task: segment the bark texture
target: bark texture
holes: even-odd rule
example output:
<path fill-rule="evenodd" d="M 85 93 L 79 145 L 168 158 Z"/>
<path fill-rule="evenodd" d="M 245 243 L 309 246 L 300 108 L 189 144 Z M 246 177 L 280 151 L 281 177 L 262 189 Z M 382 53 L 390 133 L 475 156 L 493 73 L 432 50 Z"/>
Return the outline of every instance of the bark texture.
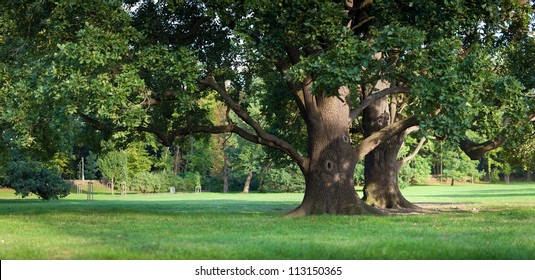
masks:
<path fill-rule="evenodd" d="M 250 185 L 251 179 L 252 181 L 253 172 L 251 171 L 249 171 L 246 178 L 242 192 L 243 193 L 249 193 Z"/>
<path fill-rule="evenodd" d="M 350 143 L 348 118 L 349 114 L 349 107 L 342 99 L 334 98 L 323 98 L 317 97 L 315 107 L 316 111 L 308 115 L 312 117 L 307 124 L 308 128 L 309 152 L 309 163 L 300 167 L 305 177 L 306 187 L 304 198 L 301 205 L 288 215 L 339 214 L 355 215 L 366 214 L 381 214 L 380 210 L 365 204 L 358 196 L 354 188 L 354 179 L 353 175 L 358 158 L 355 149 Z"/>
<path fill-rule="evenodd" d="M 364 184 L 363 199 L 367 204 L 381 208 L 416 208 L 416 206 L 408 201 L 401 193 L 398 182 L 399 172 L 404 162 L 397 158 L 399 151 L 405 140 L 405 130 L 391 137 L 372 151 L 366 155 L 364 162 L 365 166 L 365 177 Z M 388 126 L 391 122 L 393 115 L 389 110 L 388 96 L 379 99 L 369 106 L 364 110 L 363 121 L 366 135 L 370 135 Z"/>
<path fill-rule="evenodd" d="M 382 214 L 381 210 L 368 205 L 361 200 L 354 189 L 354 171 L 357 162 L 363 159 L 366 154 L 394 135 L 401 133 L 407 129 L 418 124 L 416 118 L 411 118 L 390 124 L 380 129 L 365 139 L 355 147 L 352 146 L 349 134 L 350 119 L 350 108 L 346 100 L 350 90 L 346 87 L 340 87 L 338 96 L 334 97 L 321 94 L 312 94 L 310 90 L 314 80 L 310 76 L 304 81 L 303 86 L 297 87 L 290 86 L 293 92 L 301 114 L 307 126 L 308 148 L 308 155 L 304 156 L 294 147 L 289 143 L 278 137 L 265 131 L 226 91 L 213 77 L 209 76 L 200 82 L 209 86 L 217 92 L 224 99 L 228 106 L 250 129 L 246 130 L 229 120 L 228 127 L 235 133 L 249 141 L 280 150 L 292 159 L 300 168 L 305 178 L 306 185 L 305 194 L 301 205 L 287 215 L 292 216 L 299 216 L 321 214 L 346 214 L 350 215 L 367 214 Z M 289 54 L 295 53 L 289 50 Z"/>

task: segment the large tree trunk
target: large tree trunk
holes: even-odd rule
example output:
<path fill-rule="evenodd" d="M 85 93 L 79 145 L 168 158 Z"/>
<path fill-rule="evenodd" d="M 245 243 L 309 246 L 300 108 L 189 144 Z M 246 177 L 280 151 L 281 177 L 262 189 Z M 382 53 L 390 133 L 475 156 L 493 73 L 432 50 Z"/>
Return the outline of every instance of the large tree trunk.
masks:
<path fill-rule="evenodd" d="M 288 215 L 339 214 L 357 215 L 362 214 L 381 214 L 380 210 L 367 205 L 358 197 L 354 187 L 354 172 L 358 158 L 355 149 L 350 143 L 348 118 L 349 114 L 349 109 L 346 103 L 337 98 L 325 98 L 317 97 L 316 111 L 309 114 L 310 118 L 307 123 L 309 144 L 309 160 L 307 166 L 300 166 L 305 178 L 306 186 L 304 198 L 301 205 Z"/>
<path fill-rule="evenodd" d="M 398 182 L 399 172 L 402 166 L 401 161 L 397 160 L 397 155 L 401 146 L 399 140 L 400 136 L 395 136 L 388 140 L 371 152 L 365 158 L 365 181 L 363 193 L 363 200 L 368 204 L 382 208 L 415 208 L 416 206 L 409 202 L 401 193 Z"/>
<path fill-rule="evenodd" d="M 409 202 L 401 193 L 398 182 L 399 172 L 402 166 L 403 162 L 397 159 L 398 153 L 405 139 L 405 133 L 401 132 L 387 140 L 365 156 L 365 178 L 363 194 L 363 199 L 367 204 L 382 208 L 416 208 L 416 206 Z M 363 111 L 363 125 L 366 137 L 378 131 L 387 126 L 391 123 L 392 114 L 389 110 L 388 96 L 377 100 Z"/>
<path fill-rule="evenodd" d="M 312 95 L 309 90 L 312 85 L 312 78 L 308 77 L 304 82 L 305 86 L 295 92 L 300 112 L 306 122 L 308 141 L 308 154 L 305 158 L 293 147 L 287 142 L 264 131 L 261 127 L 239 104 L 234 101 L 222 87 L 218 85 L 214 78 L 210 76 L 202 80 L 203 84 L 209 85 L 221 95 L 225 100 L 231 109 L 256 132 L 251 133 L 235 125 L 232 126 L 232 131 L 249 141 L 278 149 L 286 153 L 294 162 L 298 164 L 305 178 L 306 185 L 304 198 L 300 206 L 287 215 L 298 216 L 317 214 L 379 214 L 383 211 L 366 204 L 358 197 L 354 187 L 354 172 L 357 161 L 364 159 L 365 155 L 389 138 L 402 132 L 410 127 L 418 125 L 418 120 L 414 117 L 391 124 L 370 135 L 355 147 L 351 146 L 351 140 L 349 136 L 349 126 L 352 119 L 348 102 L 345 101 L 350 89 L 346 87 L 340 87 L 338 96 L 334 97 L 324 96 L 320 94 Z"/>

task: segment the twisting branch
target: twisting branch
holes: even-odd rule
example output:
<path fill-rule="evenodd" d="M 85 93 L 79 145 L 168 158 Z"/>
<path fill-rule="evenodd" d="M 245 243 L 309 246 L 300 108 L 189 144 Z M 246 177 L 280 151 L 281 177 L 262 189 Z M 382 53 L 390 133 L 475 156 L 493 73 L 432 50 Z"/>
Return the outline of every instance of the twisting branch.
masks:
<path fill-rule="evenodd" d="M 416 126 L 420 123 L 416 117 L 412 117 L 407 119 L 399 121 L 387 126 L 375 133 L 366 138 L 355 148 L 358 160 L 362 160 L 367 154 L 393 136 L 397 134 L 402 132 L 411 127 Z"/>
<path fill-rule="evenodd" d="M 177 128 L 169 133 L 163 131 L 153 127 L 139 126 L 131 127 L 119 126 L 121 127 L 116 127 L 89 116 L 81 113 L 77 115 L 86 123 L 87 123 L 97 130 L 102 131 L 122 132 L 131 130 L 139 132 L 144 132 L 154 134 L 165 147 L 170 147 L 175 139 L 179 136 L 182 136 L 197 133 L 202 133 L 219 134 L 228 132 L 232 132 L 234 128 L 234 124 L 221 125 L 217 126 L 209 126 L 195 125 Z"/>
<path fill-rule="evenodd" d="M 359 107 L 355 109 L 350 112 L 349 121 L 350 123 L 354 122 L 357 117 L 361 114 L 362 114 L 363 110 L 370 105 L 375 101 L 381 98 L 390 94 L 407 93 L 409 93 L 410 89 L 405 87 L 390 87 L 385 89 L 384 89 L 377 92 L 373 94 L 369 95 L 365 98 L 364 99 Z"/>
<path fill-rule="evenodd" d="M 295 102 L 296 102 L 297 106 L 298 107 L 303 118 L 306 119 L 306 110 L 305 103 L 304 94 L 303 90 L 298 87 L 298 86 L 294 84 L 288 79 L 288 75 L 286 71 L 287 69 L 287 65 L 281 60 L 279 60 L 276 65 L 276 67 L 279 72 L 285 79 L 288 86 L 293 94 Z"/>
<path fill-rule="evenodd" d="M 426 137 L 422 137 L 419 142 L 417 146 L 411 154 L 404 158 L 400 160 L 400 165 L 403 165 L 415 158 L 418 153 L 423 146 L 426 140 Z"/>
<path fill-rule="evenodd" d="M 235 114 L 254 130 L 256 134 L 256 139 L 253 139 L 255 135 L 247 132 L 234 126 L 232 130 L 244 138 L 252 142 L 257 143 L 276 148 L 284 152 L 297 162 L 300 166 L 304 166 L 306 159 L 291 145 L 285 141 L 275 136 L 264 131 L 258 123 L 235 101 L 231 97 L 224 88 L 219 85 L 213 76 L 208 76 L 200 81 L 201 83 L 209 86 L 215 90 L 225 101 Z"/>
<path fill-rule="evenodd" d="M 473 160 L 476 160 L 480 158 L 487 152 L 496 149 L 504 143 L 505 139 L 504 135 L 501 135 L 482 143 L 476 143 L 468 139 L 464 139 L 460 141 L 460 146 L 461 150 Z"/>

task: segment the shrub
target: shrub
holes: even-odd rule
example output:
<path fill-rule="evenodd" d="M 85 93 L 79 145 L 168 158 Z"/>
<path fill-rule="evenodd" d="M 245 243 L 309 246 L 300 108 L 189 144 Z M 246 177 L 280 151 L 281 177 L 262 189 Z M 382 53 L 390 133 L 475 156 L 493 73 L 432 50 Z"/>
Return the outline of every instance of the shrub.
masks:
<path fill-rule="evenodd" d="M 172 171 L 168 170 L 165 170 L 155 174 L 160 177 L 161 186 L 160 191 L 161 192 L 169 192 L 171 187 L 175 187 L 176 190 L 179 190 L 179 186 L 183 183 L 182 182 L 181 178 L 177 175 L 175 175 Z"/>
<path fill-rule="evenodd" d="M 159 192 L 162 188 L 161 180 L 161 176 L 148 172 L 141 172 L 133 175 L 133 176 L 130 180 L 129 188 L 132 190 L 143 193 L 154 193 Z"/>
<path fill-rule="evenodd" d="M 267 174 L 265 184 L 269 190 L 274 190 L 286 192 L 304 192 L 305 188 L 305 184 L 303 176 L 299 174 L 295 168 L 290 168 L 285 169 L 279 168 L 270 170 L 269 174 Z"/>
<path fill-rule="evenodd" d="M 499 183 L 500 182 L 500 178 L 498 172 L 492 172 L 490 178 L 490 183 L 495 184 Z"/>
<path fill-rule="evenodd" d="M 56 199 L 66 197 L 70 192 L 70 186 L 65 183 L 59 175 L 43 167 L 40 163 L 33 161 L 11 161 L 6 168 L 2 184 L 6 187 L 14 189 L 16 194 L 26 198 L 31 192 L 44 200 Z"/>
<path fill-rule="evenodd" d="M 197 172 L 188 172 L 182 179 L 178 189 L 181 191 L 192 192 L 194 191 L 196 186 L 201 186 L 201 177 L 199 173 Z"/>

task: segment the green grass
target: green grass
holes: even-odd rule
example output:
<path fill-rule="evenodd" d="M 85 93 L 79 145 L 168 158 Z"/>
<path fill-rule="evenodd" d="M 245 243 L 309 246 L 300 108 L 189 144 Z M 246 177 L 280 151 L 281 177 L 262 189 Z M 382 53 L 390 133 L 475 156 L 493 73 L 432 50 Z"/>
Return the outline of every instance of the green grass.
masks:
<path fill-rule="evenodd" d="M 86 201 L 86 196 L 73 194 L 59 201 L 42 202 L 34 197 L 23 199 L 15 197 L 12 190 L 0 189 L 0 259 L 535 259 L 535 185 L 518 184 L 513 185 L 420 186 L 406 189 L 402 191 L 411 202 L 446 206 L 441 214 L 418 214 L 383 216 L 316 216 L 300 218 L 290 218 L 282 216 L 300 203 L 303 194 L 175 194 L 111 196 L 105 193 L 96 193 L 94 201 Z M 476 208 L 477 212 L 447 210 L 469 210 Z"/>

